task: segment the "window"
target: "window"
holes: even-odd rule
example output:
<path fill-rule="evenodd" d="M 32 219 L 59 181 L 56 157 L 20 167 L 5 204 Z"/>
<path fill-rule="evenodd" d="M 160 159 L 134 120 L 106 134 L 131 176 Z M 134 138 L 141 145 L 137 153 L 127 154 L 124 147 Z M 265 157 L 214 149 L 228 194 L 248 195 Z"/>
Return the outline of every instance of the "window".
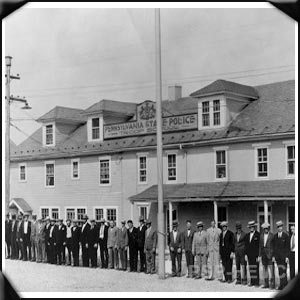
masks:
<path fill-rule="evenodd" d="M 176 154 L 168 154 L 167 158 L 168 160 L 168 181 L 176 181 Z"/>
<path fill-rule="evenodd" d="M 98 221 L 100 221 L 103 217 L 104 219 L 104 210 L 101 208 L 96 208 L 95 211 L 95 220 Z"/>
<path fill-rule="evenodd" d="M 144 219 L 145 221 L 148 217 L 148 206 L 140 206 L 139 216 L 142 216 Z"/>
<path fill-rule="evenodd" d="M 141 156 L 138 158 L 139 164 L 139 183 L 146 183 L 147 181 L 147 157 L 145 156 Z"/>
<path fill-rule="evenodd" d="M 225 221 L 229 221 L 227 219 L 227 206 L 218 206 L 218 210 L 217 208 L 218 212 L 217 211 L 218 215 L 218 226 L 220 229 L 220 226 L 221 222 Z"/>
<path fill-rule="evenodd" d="M 98 140 L 100 137 L 100 119 L 98 118 L 92 118 L 92 140 Z"/>
<path fill-rule="evenodd" d="M 74 179 L 79 179 L 79 159 L 75 159 L 71 161 L 71 178 Z"/>
<path fill-rule="evenodd" d="M 55 207 L 42 207 L 41 210 L 41 215 L 43 219 L 47 217 L 48 216 L 52 219 L 57 219 L 55 220 L 59 219 L 59 208 Z"/>
<path fill-rule="evenodd" d="M 202 103 L 202 125 L 203 127 L 210 126 L 210 117 L 209 113 L 210 115 L 209 106 L 209 101 L 206 101 Z"/>
<path fill-rule="evenodd" d="M 268 148 L 257 148 L 257 177 L 268 177 Z"/>
<path fill-rule="evenodd" d="M 46 172 L 46 187 L 54 187 L 54 164 L 53 162 L 49 163 L 51 162 L 45 164 Z"/>
<path fill-rule="evenodd" d="M 94 207 L 94 218 L 97 222 L 98 221 L 103 218 L 107 221 L 115 221 L 117 224 L 118 218 L 117 207 L 107 207 L 103 206 L 105 207 Z"/>
<path fill-rule="evenodd" d="M 49 217 L 49 208 L 42 208 L 41 211 L 41 215 L 42 219 L 45 219 L 48 215 Z"/>
<path fill-rule="evenodd" d="M 52 218 L 57 220 L 58 218 L 59 220 L 59 209 L 57 208 L 52 208 L 52 213 L 51 211 Z"/>
<path fill-rule="evenodd" d="M 288 228 L 289 232 L 291 231 L 290 228 L 291 226 L 295 226 L 295 206 L 288 206 Z"/>
<path fill-rule="evenodd" d="M 116 209 L 107 209 L 107 221 L 115 221 L 116 223 L 117 215 Z"/>
<path fill-rule="evenodd" d="M 219 179 L 225 178 L 227 177 L 226 170 L 226 150 L 218 150 L 214 153 L 216 153 L 216 178 Z"/>
<path fill-rule="evenodd" d="M 110 159 L 100 159 L 100 185 L 109 185 L 110 183 Z"/>
<path fill-rule="evenodd" d="M 66 219 L 74 220 L 75 218 L 75 209 L 73 208 L 67 208 L 66 211 Z"/>
<path fill-rule="evenodd" d="M 84 208 L 78 208 L 77 211 L 77 219 L 79 220 L 83 220 L 84 216 L 86 213 L 86 209 Z"/>
<path fill-rule="evenodd" d="M 287 174 L 288 176 L 293 175 L 295 175 L 295 145 L 290 145 L 286 147 L 287 151 Z"/>
<path fill-rule="evenodd" d="M 26 164 L 20 164 L 19 167 L 19 181 L 25 181 L 27 180 L 26 175 Z"/>
<path fill-rule="evenodd" d="M 213 123 L 215 126 L 220 125 L 220 100 L 214 100 L 213 103 Z"/>

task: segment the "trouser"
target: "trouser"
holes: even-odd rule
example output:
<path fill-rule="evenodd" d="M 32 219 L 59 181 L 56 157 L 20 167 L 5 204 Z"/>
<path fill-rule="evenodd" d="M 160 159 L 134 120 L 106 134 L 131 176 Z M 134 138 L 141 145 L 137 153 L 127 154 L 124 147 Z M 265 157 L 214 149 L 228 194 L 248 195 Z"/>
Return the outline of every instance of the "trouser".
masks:
<path fill-rule="evenodd" d="M 138 255 L 137 248 L 135 247 L 130 247 L 129 245 L 129 259 L 130 271 L 136 272 L 137 270 L 137 265 Z"/>
<path fill-rule="evenodd" d="M 48 249 L 49 249 L 48 255 L 48 259 L 49 263 L 54 264 L 58 263 L 57 262 L 56 250 L 56 246 L 53 241 L 50 240 L 50 244 Z"/>
<path fill-rule="evenodd" d="M 17 250 L 18 248 L 16 238 L 17 237 L 13 236 L 11 238 L 11 258 L 13 259 L 17 259 L 18 257 L 18 250 Z"/>
<path fill-rule="evenodd" d="M 259 264 L 257 261 L 257 256 L 248 255 L 248 265 L 250 277 L 250 284 L 253 285 L 259 285 Z"/>
<path fill-rule="evenodd" d="M 276 259 L 277 266 L 279 275 L 280 282 L 279 287 L 279 289 L 283 289 L 287 284 L 287 263 L 286 263 L 284 258 L 278 258 L 280 259 Z"/>
<path fill-rule="evenodd" d="M 36 245 L 37 254 L 36 259 L 37 262 L 46 262 L 46 258 L 45 249 L 46 248 L 45 241 L 41 239 L 38 239 Z"/>
<path fill-rule="evenodd" d="M 50 245 L 48 243 L 50 242 L 46 240 L 45 247 L 46 259 L 47 263 L 50 263 L 50 255 L 51 257 L 50 252 Z"/>
<path fill-rule="evenodd" d="M 275 275 L 274 264 L 272 261 L 272 259 L 268 259 L 262 256 L 263 275 L 264 281 L 264 286 L 267 287 L 275 288 Z M 270 280 L 270 284 L 269 282 Z"/>
<path fill-rule="evenodd" d="M 10 236 L 6 236 L 6 241 L 5 239 L 6 245 L 6 257 L 9 258 L 11 257 L 11 251 L 12 253 L 11 248 L 11 240 Z"/>
<path fill-rule="evenodd" d="M 23 244 L 23 259 L 27 261 L 28 259 L 31 260 L 31 249 L 30 236 L 26 235 L 24 235 Z"/>
<path fill-rule="evenodd" d="M 204 266 L 204 275 L 206 276 L 208 275 L 207 264 L 207 255 L 205 254 L 197 254 L 196 257 L 197 272 L 197 276 L 200 277 L 202 277 L 202 269 Z"/>
<path fill-rule="evenodd" d="M 186 262 L 188 272 L 188 276 L 192 276 L 193 275 L 194 263 L 194 257 L 192 253 L 193 252 L 189 250 L 185 250 Z"/>
<path fill-rule="evenodd" d="M 32 257 L 32 261 L 36 261 L 37 251 L 37 244 L 36 239 L 33 235 L 30 240 L 31 244 L 31 251 Z"/>
<path fill-rule="evenodd" d="M 72 259 L 72 240 L 71 238 L 67 238 L 66 241 L 66 245 L 68 257 L 68 265 L 71 265 Z M 66 263 L 67 265 L 67 260 Z"/>
<path fill-rule="evenodd" d="M 17 258 L 21 260 L 21 258 L 22 260 L 24 256 L 23 253 L 23 242 L 19 239 L 18 238 L 17 245 L 17 249 L 18 249 L 17 251 L 18 255 L 17 253 Z"/>
<path fill-rule="evenodd" d="M 145 258 L 144 247 L 138 247 L 137 250 L 137 256 L 139 257 L 140 261 L 140 272 L 144 272 L 145 270 Z"/>
<path fill-rule="evenodd" d="M 237 274 L 236 279 L 238 283 L 244 282 L 242 283 L 247 283 L 247 273 L 245 257 L 245 253 L 242 251 L 236 251 L 235 255 L 236 269 Z"/>
<path fill-rule="evenodd" d="M 58 264 L 61 265 L 64 261 L 63 255 L 65 251 L 65 248 L 62 243 L 57 243 L 56 246 L 56 255 Z"/>
<path fill-rule="evenodd" d="M 110 269 L 114 269 L 112 268 L 118 269 L 119 265 L 118 254 L 118 249 L 113 247 L 109 247 L 108 250 L 108 257 L 109 255 L 108 264 L 108 268 Z"/>
<path fill-rule="evenodd" d="M 108 253 L 107 244 L 104 239 L 99 239 L 100 252 L 101 264 L 101 268 L 107 268 L 108 266 Z"/>
<path fill-rule="evenodd" d="M 220 257 L 219 250 L 216 250 L 212 249 L 214 250 L 209 250 L 209 254 L 210 268 L 210 272 L 209 277 L 212 278 L 216 278 L 214 277 L 218 274 L 220 263 Z"/>
<path fill-rule="evenodd" d="M 146 250 L 145 257 L 146 255 L 146 273 L 155 273 L 155 261 L 156 253 L 151 250 Z"/>
<path fill-rule="evenodd" d="M 125 247 L 121 247 L 119 250 L 119 253 L 121 265 L 121 269 L 123 270 L 127 270 L 127 249 L 126 251 Z"/>
<path fill-rule="evenodd" d="M 290 255 L 289 261 L 290 273 L 290 279 L 293 279 L 295 276 L 295 254 L 294 250 L 293 253 L 291 250 Z"/>
<path fill-rule="evenodd" d="M 223 269 L 224 276 L 226 281 L 232 281 L 232 267 L 233 261 L 230 257 L 230 254 L 225 254 L 221 256 Z"/>
<path fill-rule="evenodd" d="M 72 242 L 72 248 L 73 264 L 75 266 L 79 266 L 79 243 L 77 242 Z"/>
<path fill-rule="evenodd" d="M 89 261 L 91 261 L 91 267 L 97 267 L 97 248 L 93 246 L 95 245 L 93 244 L 89 244 Z"/>
<path fill-rule="evenodd" d="M 82 258 L 83 266 L 85 267 L 89 267 L 89 250 L 87 246 L 86 248 L 86 244 L 83 244 L 82 247 Z"/>
<path fill-rule="evenodd" d="M 182 253 L 178 253 L 178 249 L 174 249 L 174 251 L 170 251 L 171 260 L 172 264 L 172 275 L 180 275 L 181 273 L 181 269 Z M 176 260 L 177 262 L 177 268 L 176 265 Z"/>

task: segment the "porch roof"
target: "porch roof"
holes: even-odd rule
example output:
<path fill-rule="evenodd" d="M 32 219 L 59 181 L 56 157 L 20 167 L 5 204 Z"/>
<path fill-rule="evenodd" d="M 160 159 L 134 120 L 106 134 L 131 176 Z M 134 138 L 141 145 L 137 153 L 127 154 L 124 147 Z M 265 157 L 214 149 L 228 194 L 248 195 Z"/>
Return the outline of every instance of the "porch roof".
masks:
<path fill-rule="evenodd" d="M 14 206 L 16 206 L 22 213 L 31 212 L 32 212 L 32 209 L 28 203 L 22 198 L 12 198 L 9 204 L 9 206 L 10 208 Z"/>
<path fill-rule="evenodd" d="M 295 196 L 295 179 L 287 179 L 285 180 L 268 180 L 246 181 L 215 182 L 203 183 L 175 184 L 164 184 L 164 201 L 199 201 L 228 200 L 261 200 L 270 199 L 274 200 L 293 199 Z M 151 187 L 136 195 L 129 197 L 129 200 L 133 202 L 138 201 L 148 201 L 157 202 L 157 185 L 152 185 Z"/>

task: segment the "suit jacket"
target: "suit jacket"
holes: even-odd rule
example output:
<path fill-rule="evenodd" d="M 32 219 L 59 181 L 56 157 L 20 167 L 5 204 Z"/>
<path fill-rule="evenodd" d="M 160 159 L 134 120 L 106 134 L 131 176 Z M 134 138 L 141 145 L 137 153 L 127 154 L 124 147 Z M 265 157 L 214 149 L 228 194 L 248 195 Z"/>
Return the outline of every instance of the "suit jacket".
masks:
<path fill-rule="evenodd" d="M 17 221 L 17 226 L 16 237 L 18 240 L 19 242 L 22 238 L 23 240 L 22 225 L 22 221 Z"/>
<path fill-rule="evenodd" d="M 195 231 L 191 229 L 190 231 L 190 235 L 188 237 L 188 232 L 186 229 L 182 234 L 182 241 L 183 249 L 186 251 L 192 251 L 193 236 L 194 236 Z"/>
<path fill-rule="evenodd" d="M 22 239 L 26 238 L 30 238 L 31 234 L 31 223 L 32 222 L 28 221 L 27 234 L 24 233 L 25 222 L 23 221 L 22 220 L 20 229 L 21 231 L 21 235 Z"/>
<path fill-rule="evenodd" d="M 104 225 L 104 236 L 103 241 L 106 245 L 107 244 L 108 234 L 108 228 L 110 228 L 106 225 Z M 99 226 L 99 241 L 100 239 L 100 232 L 101 226 Z"/>
<path fill-rule="evenodd" d="M 137 248 L 137 244 L 139 243 L 137 243 L 138 229 L 134 227 L 133 227 L 131 233 L 129 229 L 127 230 L 128 236 L 128 244 L 129 248 Z"/>
<path fill-rule="evenodd" d="M 272 240 L 274 235 L 270 232 L 269 231 L 268 236 L 266 243 L 266 246 L 264 246 L 264 234 L 263 232 L 260 236 L 259 247 L 259 256 L 265 255 L 264 256 L 268 259 L 272 259 L 273 255 L 273 249 L 272 245 L 273 241 Z"/>
<path fill-rule="evenodd" d="M 54 225 L 50 225 L 49 228 L 49 237 L 48 239 L 50 243 L 55 243 L 56 245 L 57 241 L 57 233 L 58 229 L 56 224 Z M 52 233 L 52 237 L 50 237 L 51 229 L 53 227 L 54 227 Z"/>
<path fill-rule="evenodd" d="M 139 248 L 144 248 L 145 238 L 145 232 L 147 229 L 146 225 L 143 225 L 141 230 L 140 227 L 137 227 L 138 232 L 137 235 L 137 244 Z"/>
<path fill-rule="evenodd" d="M 88 241 L 89 247 L 93 247 L 94 244 L 98 244 L 98 235 L 99 237 L 98 230 L 99 230 L 97 226 L 92 227 L 91 225 L 89 232 L 88 233 Z"/>
<path fill-rule="evenodd" d="M 172 246 L 174 249 L 175 250 L 179 248 L 182 249 L 183 245 L 182 235 L 180 231 L 178 229 L 177 232 L 176 240 L 174 239 L 174 235 L 173 231 L 169 232 L 168 237 L 168 245 L 171 249 Z"/>
<path fill-rule="evenodd" d="M 220 242 L 220 237 L 221 231 L 218 227 L 214 228 L 214 231 L 211 227 L 209 228 L 208 228 L 206 232 L 207 232 L 208 246 L 208 250 L 211 251 L 215 251 L 219 252 Z"/>
<path fill-rule="evenodd" d="M 234 235 L 232 231 L 228 230 L 227 231 L 224 238 L 223 237 L 223 231 L 220 235 L 220 255 L 223 256 L 227 256 L 231 254 L 231 253 L 235 251 L 234 239 Z"/>
<path fill-rule="evenodd" d="M 46 239 L 46 226 L 45 224 L 41 224 L 41 228 L 38 223 L 37 221 L 33 227 L 35 231 L 35 237 L 36 241 L 40 241 L 44 242 Z"/>
<path fill-rule="evenodd" d="M 10 241 L 11 238 L 12 226 L 11 220 L 6 220 L 5 223 L 5 239 L 6 241 Z"/>
<path fill-rule="evenodd" d="M 246 233 L 243 231 L 241 231 L 240 237 L 238 242 L 237 237 L 237 232 L 235 232 L 234 237 L 235 249 L 235 253 L 238 254 L 245 255 L 245 243 Z"/>
<path fill-rule="evenodd" d="M 66 227 L 63 223 L 61 226 L 57 225 L 56 239 L 57 244 L 61 245 L 66 242 Z"/>
<path fill-rule="evenodd" d="M 118 244 L 118 235 L 119 229 L 116 227 L 111 228 L 111 226 L 108 230 L 108 234 L 107 245 L 108 248 L 117 246 Z"/>
<path fill-rule="evenodd" d="M 51 226 L 50 223 L 48 227 L 47 225 L 49 224 L 45 224 L 45 240 L 47 245 L 49 242 L 49 235 Z"/>
<path fill-rule="evenodd" d="M 81 228 L 76 225 L 74 227 L 73 225 L 71 232 L 72 230 L 72 235 L 71 240 L 72 246 L 79 245 L 81 232 Z"/>
<path fill-rule="evenodd" d="M 259 245 L 260 235 L 258 231 L 255 231 L 251 241 L 250 240 L 250 232 L 247 233 L 245 239 L 245 253 L 247 256 L 258 257 L 259 255 Z"/>
<path fill-rule="evenodd" d="M 200 235 L 200 232 L 195 232 L 194 235 L 192 245 L 192 250 L 195 255 L 205 254 L 206 256 L 208 253 L 208 241 L 207 232 L 204 230 L 203 229 Z"/>
<path fill-rule="evenodd" d="M 11 237 L 15 242 L 17 238 L 17 232 L 18 222 L 17 220 L 13 221 L 12 219 L 11 224 Z"/>
<path fill-rule="evenodd" d="M 289 257 L 290 247 L 290 240 L 289 236 L 286 232 L 282 232 L 282 234 L 281 238 L 278 237 L 278 233 L 274 234 L 272 241 L 273 251 L 273 256 L 274 256 L 276 261 L 280 260 L 284 260 L 285 258 Z"/>
<path fill-rule="evenodd" d="M 118 236 L 118 246 L 121 248 L 127 247 L 128 245 L 128 232 L 127 228 L 124 227 L 122 231 L 122 228 L 119 229 Z"/>
<path fill-rule="evenodd" d="M 144 249 L 147 250 L 151 250 L 155 248 L 156 248 L 157 244 L 157 232 L 151 227 L 150 231 L 148 232 L 146 229 L 145 234 L 145 240 Z"/>
<path fill-rule="evenodd" d="M 81 244 L 84 245 L 88 243 L 88 234 L 90 230 L 90 226 L 91 227 L 89 223 L 86 223 L 86 225 L 83 225 L 81 228 L 80 241 Z M 84 229 L 83 227 L 84 226 Z"/>
<path fill-rule="evenodd" d="M 36 220 L 35 222 L 31 222 L 31 236 L 30 234 L 31 240 L 35 240 L 36 238 L 36 232 L 38 223 Z"/>

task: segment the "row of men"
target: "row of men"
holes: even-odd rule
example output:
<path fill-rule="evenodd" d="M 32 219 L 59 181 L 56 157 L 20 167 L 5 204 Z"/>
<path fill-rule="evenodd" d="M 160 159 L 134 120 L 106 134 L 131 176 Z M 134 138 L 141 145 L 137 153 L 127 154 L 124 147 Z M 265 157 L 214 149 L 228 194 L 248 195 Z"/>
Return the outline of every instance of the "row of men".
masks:
<path fill-rule="evenodd" d="M 250 285 L 259 287 L 259 262 L 262 262 L 263 269 L 264 287 L 273 289 L 275 285 L 274 261 L 278 267 L 280 282 L 278 289 L 282 289 L 287 283 L 287 263 L 289 263 L 291 280 L 295 275 L 295 230 L 293 226 L 291 237 L 283 231 L 283 225 L 282 221 L 277 222 L 278 233 L 273 235 L 270 231 L 270 225 L 266 223 L 262 224 L 263 231 L 262 235 L 256 230 L 257 224 L 251 220 L 248 225 L 250 231 L 246 234 L 242 229 L 241 223 L 236 222 L 236 233 L 229 231 L 227 222 L 221 222 L 222 233 L 213 220 L 210 228 L 204 231 L 204 225 L 201 221 L 197 223 L 197 231 L 193 231 L 190 219 L 186 223 L 186 230 L 182 232 L 178 231 L 178 222 L 173 222 L 173 231 L 168 234 L 168 243 L 172 264 L 172 276 L 181 276 L 182 253 L 185 252 L 188 274 L 190 278 L 201 279 L 203 270 L 207 280 L 215 279 L 216 269 L 222 264 L 224 273 L 221 282 L 232 282 L 232 269 L 233 257 L 236 262 L 236 284 L 247 284 L 247 265 L 250 273 Z M 136 229 L 130 219 L 127 223 L 127 229 L 125 221 L 121 221 L 121 228 L 117 228 L 112 220 L 107 227 L 104 219 L 100 221 L 99 227 L 94 220 L 88 221 L 88 216 L 84 217 L 83 223 L 76 221 L 67 220 L 66 227 L 60 219 L 56 225 L 56 221 L 46 218 L 44 222 L 40 219 L 36 222 L 34 216 L 31 226 L 26 215 L 16 223 L 14 215 L 12 220 L 7 220 L 8 232 L 12 233 L 7 242 L 9 250 L 11 246 L 11 258 L 17 258 L 14 249 L 13 242 L 20 250 L 20 258 L 26 260 L 29 252 L 29 259 L 31 255 L 30 242 L 32 247 L 32 260 L 41 261 L 60 264 L 65 263 L 70 265 L 73 258 L 73 266 L 79 266 L 79 248 L 81 244 L 83 266 L 97 267 L 97 255 L 98 243 L 100 247 L 101 268 L 113 268 L 127 270 L 127 253 L 129 249 L 130 271 L 137 272 L 138 256 L 140 263 L 140 271 L 155 274 L 155 260 L 157 241 L 157 232 L 151 227 L 151 221 L 140 218 L 140 224 Z M 209 275 L 207 268 L 208 258 L 211 266 Z M 65 249 L 67 247 L 68 259 L 66 262 Z M 17 234 L 13 234 L 15 226 Z"/>

